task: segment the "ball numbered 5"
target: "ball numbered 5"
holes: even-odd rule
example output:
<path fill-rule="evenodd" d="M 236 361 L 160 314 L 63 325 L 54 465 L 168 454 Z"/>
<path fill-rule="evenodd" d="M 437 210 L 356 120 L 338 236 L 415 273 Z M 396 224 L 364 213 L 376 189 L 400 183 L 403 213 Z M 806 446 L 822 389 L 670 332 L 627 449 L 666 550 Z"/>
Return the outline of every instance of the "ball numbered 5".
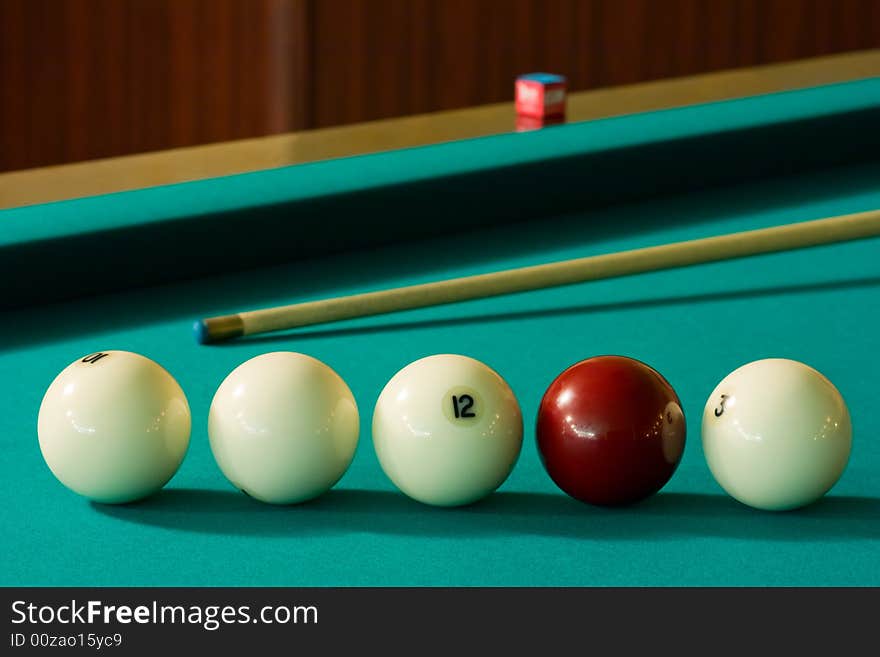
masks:
<path fill-rule="evenodd" d="M 125 351 L 105 351 L 91 354 L 73 362 L 58 375 L 46 391 L 39 410 L 38 433 L 41 452 L 48 466 L 58 480 L 72 490 L 97 502 L 124 503 L 141 499 L 161 489 L 177 471 L 187 450 L 191 427 L 191 416 L 187 399 L 175 379 L 157 363 L 141 355 Z"/>
<path fill-rule="evenodd" d="M 382 469 L 393 483 L 408 496 L 423 503 L 440 506 L 454 506 L 472 503 L 491 493 L 507 479 L 518 458 L 522 443 L 523 425 L 520 407 L 511 389 L 501 376 L 480 361 L 461 355 L 442 354 L 426 357 L 409 364 L 394 375 L 382 391 L 375 406 L 372 425 L 374 447 Z"/>

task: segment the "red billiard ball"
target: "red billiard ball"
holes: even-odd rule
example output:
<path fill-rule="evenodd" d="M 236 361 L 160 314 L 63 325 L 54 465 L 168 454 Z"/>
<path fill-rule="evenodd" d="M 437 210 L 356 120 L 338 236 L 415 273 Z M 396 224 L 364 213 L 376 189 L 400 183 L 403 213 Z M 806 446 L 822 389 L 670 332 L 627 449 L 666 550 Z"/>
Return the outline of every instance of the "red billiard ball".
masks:
<path fill-rule="evenodd" d="M 686 423 L 679 399 L 672 387 L 657 371 L 642 362 L 622 356 L 598 356 L 580 362 L 563 371 L 547 389 L 539 408 L 537 422 L 537 445 L 545 469 L 556 484 L 570 496 L 587 503 L 606 506 L 630 504 L 650 496 L 662 488 L 671 477 L 680 462 L 686 440 Z"/>

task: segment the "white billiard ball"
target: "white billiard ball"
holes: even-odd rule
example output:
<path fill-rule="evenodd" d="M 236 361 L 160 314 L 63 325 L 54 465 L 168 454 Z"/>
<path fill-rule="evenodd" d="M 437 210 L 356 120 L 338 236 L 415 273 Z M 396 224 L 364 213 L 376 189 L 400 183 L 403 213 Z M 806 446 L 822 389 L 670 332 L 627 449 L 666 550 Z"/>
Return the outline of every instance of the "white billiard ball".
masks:
<path fill-rule="evenodd" d="M 208 425 L 210 445 L 219 468 L 232 484 L 255 499 L 273 504 L 289 504 L 307 501 L 324 493 L 334 486 L 350 466 L 358 443 L 359 429 L 358 409 L 351 390 L 335 371 L 321 361 L 301 353 L 273 352 L 254 357 L 235 368 L 219 386 L 210 407 Z"/>
<path fill-rule="evenodd" d="M 441 506 L 454 506 L 472 503 L 491 493 L 507 479 L 517 460 L 522 446 L 523 423 L 519 404 L 507 383 L 493 370 L 479 361 L 460 355 L 434 355 L 413 362 L 395 374 L 382 391 L 375 406 L 372 425 L 374 447 L 381 466 L 387 476 L 405 494 L 423 503 Z"/>
<path fill-rule="evenodd" d="M 104 351 L 85 356 L 66 367 L 54 380 L 46 391 L 39 410 L 38 427 L 39 445 L 45 461 L 56 478 L 70 489 L 98 503 L 126 503 L 146 497 L 161 489 L 177 471 L 187 450 L 191 427 L 190 409 L 183 391 L 173 377 L 157 363 L 141 355 L 125 351 Z"/>
<path fill-rule="evenodd" d="M 815 502 L 833 487 L 844 471 L 850 454 L 852 430 L 849 412 L 841 394 L 825 376 L 803 363 L 786 359 L 766 359 L 752 362 L 733 371 L 719 383 L 708 399 L 702 418 L 702 440 L 705 457 L 715 479 L 727 493 L 744 504 L 763 510 L 790 510 Z"/>

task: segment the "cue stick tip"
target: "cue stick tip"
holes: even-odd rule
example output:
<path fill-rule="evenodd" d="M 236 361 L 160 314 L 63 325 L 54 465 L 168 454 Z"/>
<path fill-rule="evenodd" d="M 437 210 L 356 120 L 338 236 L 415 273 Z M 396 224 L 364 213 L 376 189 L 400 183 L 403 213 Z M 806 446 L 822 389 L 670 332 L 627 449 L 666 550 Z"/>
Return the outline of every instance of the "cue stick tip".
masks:
<path fill-rule="evenodd" d="M 193 329 L 196 340 L 201 344 L 208 344 L 242 336 L 244 333 L 244 327 L 242 319 L 239 315 L 235 314 L 198 320 L 194 322 Z"/>

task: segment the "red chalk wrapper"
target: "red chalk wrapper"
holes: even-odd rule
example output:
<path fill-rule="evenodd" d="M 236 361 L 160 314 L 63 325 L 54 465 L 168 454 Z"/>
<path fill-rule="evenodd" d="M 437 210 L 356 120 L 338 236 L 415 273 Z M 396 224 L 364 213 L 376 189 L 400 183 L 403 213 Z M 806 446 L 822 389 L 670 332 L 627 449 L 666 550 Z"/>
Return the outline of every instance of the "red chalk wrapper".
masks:
<path fill-rule="evenodd" d="M 523 75 L 517 77 L 515 87 L 515 102 L 517 115 L 540 118 L 553 117 L 564 117 L 566 104 L 566 77 L 548 73 L 532 73 Z"/>

